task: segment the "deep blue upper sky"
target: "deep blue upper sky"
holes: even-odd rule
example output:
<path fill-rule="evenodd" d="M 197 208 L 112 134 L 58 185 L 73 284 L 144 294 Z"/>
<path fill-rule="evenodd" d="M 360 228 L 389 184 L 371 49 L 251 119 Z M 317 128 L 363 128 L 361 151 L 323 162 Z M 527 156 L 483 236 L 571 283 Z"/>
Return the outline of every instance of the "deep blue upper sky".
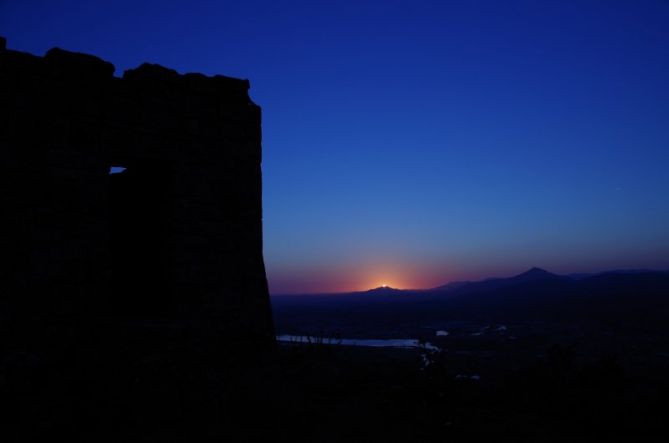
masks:
<path fill-rule="evenodd" d="M 185 72 L 217 73 L 251 79 L 253 99 L 263 107 L 264 163 L 265 256 L 272 292 L 293 292 L 359 289 L 384 283 L 402 287 L 427 287 L 453 280 L 517 272 L 534 265 L 558 272 L 579 272 L 618 268 L 669 268 L 669 2 L 661 0 L 616 1 L 446 0 L 174 1 L 0 0 L 0 34 L 8 38 L 9 48 L 41 54 L 53 46 L 95 54 L 114 63 L 119 72 L 149 60 Z"/>

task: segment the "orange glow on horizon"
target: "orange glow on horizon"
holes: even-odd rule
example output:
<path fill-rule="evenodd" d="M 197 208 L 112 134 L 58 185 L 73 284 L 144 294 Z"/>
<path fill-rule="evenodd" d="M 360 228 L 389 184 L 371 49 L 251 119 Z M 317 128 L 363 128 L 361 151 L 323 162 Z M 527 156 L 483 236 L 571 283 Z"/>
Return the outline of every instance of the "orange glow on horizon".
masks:
<path fill-rule="evenodd" d="M 292 276 L 284 280 L 276 274 L 270 279 L 273 287 L 290 287 L 289 291 L 278 289 L 272 293 L 279 294 L 304 294 L 361 292 L 380 287 L 387 287 L 406 290 L 417 289 L 427 289 L 448 283 L 454 277 L 442 266 L 417 260 L 404 262 L 400 261 L 380 260 L 372 264 L 362 262 L 342 264 L 333 266 L 319 265 L 300 270 L 300 278 L 296 279 Z"/>
<path fill-rule="evenodd" d="M 400 289 L 418 289 L 430 287 L 430 279 L 418 270 L 408 266 L 392 266 L 386 265 L 383 270 L 371 270 L 368 276 L 360 276 L 359 281 L 345 291 L 364 291 L 380 287 Z"/>

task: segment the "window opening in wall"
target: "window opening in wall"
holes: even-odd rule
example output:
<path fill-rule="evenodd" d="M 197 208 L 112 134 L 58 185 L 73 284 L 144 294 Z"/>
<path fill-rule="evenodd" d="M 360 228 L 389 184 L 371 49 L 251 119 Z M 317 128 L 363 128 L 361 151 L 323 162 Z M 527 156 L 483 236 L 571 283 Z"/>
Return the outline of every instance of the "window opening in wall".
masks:
<path fill-rule="evenodd" d="M 123 172 L 128 168 L 121 166 L 111 166 L 109 172 L 110 176 L 112 174 L 118 174 Z"/>

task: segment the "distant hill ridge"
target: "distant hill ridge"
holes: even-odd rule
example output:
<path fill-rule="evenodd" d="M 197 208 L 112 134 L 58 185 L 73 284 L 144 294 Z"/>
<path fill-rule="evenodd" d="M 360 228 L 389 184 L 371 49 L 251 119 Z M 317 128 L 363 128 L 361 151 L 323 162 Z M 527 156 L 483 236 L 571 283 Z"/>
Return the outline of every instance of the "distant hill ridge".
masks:
<path fill-rule="evenodd" d="M 451 291 L 466 292 L 493 289 L 529 282 L 549 280 L 566 280 L 570 277 L 556 275 L 538 267 L 532 267 L 532 268 L 520 274 L 506 278 L 493 278 L 477 281 L 472 281 L 452 282 L 445 285 L 429 289 L 400 289 L 387 286 L 381 286 L 365 291 L 356 291 L 348 294 L 389 295 L 425 292 L 453 292 Z"/>
<path fill-rule="evenodd" d="M 492 278 L 479 281 L 469 282 L 456 282 L 452 283 L 428 290 L 431 292 L 451 292 L 466 293 L 486 291 L 512 286 L 524 283 L 546 281 L 570 280 L 566 277 L 551 273 L 541 268 L 533 267 L 532 268 L 520 274 L 506 278 Z"/>
<path fill-rule="evenodd" d="M 400 290 L 393 288 L 379 288 L 363 292 L 314 296 L 281 296 L 273 298 L 273 308 L 280 327 L 323 328 L 329 327 L 351 331 L 384 331 L 389 334 L 401 328 L 420 328 L 425 325 L 454 321 L 469 321 L 504 324 L 518 322 L 547 322 L 571 325 L 575 322 L 594 325 L 605 324 L 625 325 L 633 330 L 659 330 L 666 327 L 669 316 L 669 271 L 607 272 L 575 278 L 553 274 L 538 267 L 511 277 L 469 282 L 454 283 L 427 290 Z"/>
<path fill-rule="evenodd" d="M 380 286 L 363 292 L 370 294 L 392 294 L 401 293 L 405 291 L 400 289 L 387 286 Z"/>
<path fill-rule="evenodd" d="M 555 274 L 538 267 L 534 267 L 512 277 L 496 277 L 473 281 L 456 281 L 432 288 L 424 289 L 400 289 L 388 286 L 381 286 L 363 291 L 322 294 L 301 294 L 306 295 L 323 297 L 336 296 L 373 296 L 381 298 L 388 296 L 407 295 L 411 294 L 418 295 L 422 294 L 427 295 L 447 294 L 451 295 L 479 292 L 487 292 L 526 284 L 555 283 L 572 283 L 583 282 L 594 279 L 605 279 L 609 277 L 624 276 L 650 276 L 669 275 L 669 271 L 662 271 L 641 269 L 604 271 L 597 273 L 579 273 L 564 275 Z M 278 297 L 287 296 L 299 296 L 300 294 L 282 294 Z"/>

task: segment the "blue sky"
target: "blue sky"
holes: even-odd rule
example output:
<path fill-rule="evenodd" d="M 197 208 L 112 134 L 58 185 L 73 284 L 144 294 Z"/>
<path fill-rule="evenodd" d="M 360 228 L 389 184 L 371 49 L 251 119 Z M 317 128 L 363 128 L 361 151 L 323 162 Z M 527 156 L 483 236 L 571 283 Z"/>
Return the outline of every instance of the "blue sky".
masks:
<path fill-rule="evenodd" d="M 184 71 L 250 78 L 252 97 L 263 109 L 265 259 L 271 288 L 274 293 L 351 290 L 387 284 L 402 287 L 427 287 L 453 280 L 508 274 L 536 265 L 558 272 L 583 272 L 617 268 L 669 268 L 669 81 L 669 2 L 659 0 L 619 1 L 476 1 L 348 1 L 60 1 L 0 0 L 0 35 L 7 37 L 10 48 L 41 54 L 53 46 L 95 54 L 114 63 L 119 73 L 147 61 Z"/>

